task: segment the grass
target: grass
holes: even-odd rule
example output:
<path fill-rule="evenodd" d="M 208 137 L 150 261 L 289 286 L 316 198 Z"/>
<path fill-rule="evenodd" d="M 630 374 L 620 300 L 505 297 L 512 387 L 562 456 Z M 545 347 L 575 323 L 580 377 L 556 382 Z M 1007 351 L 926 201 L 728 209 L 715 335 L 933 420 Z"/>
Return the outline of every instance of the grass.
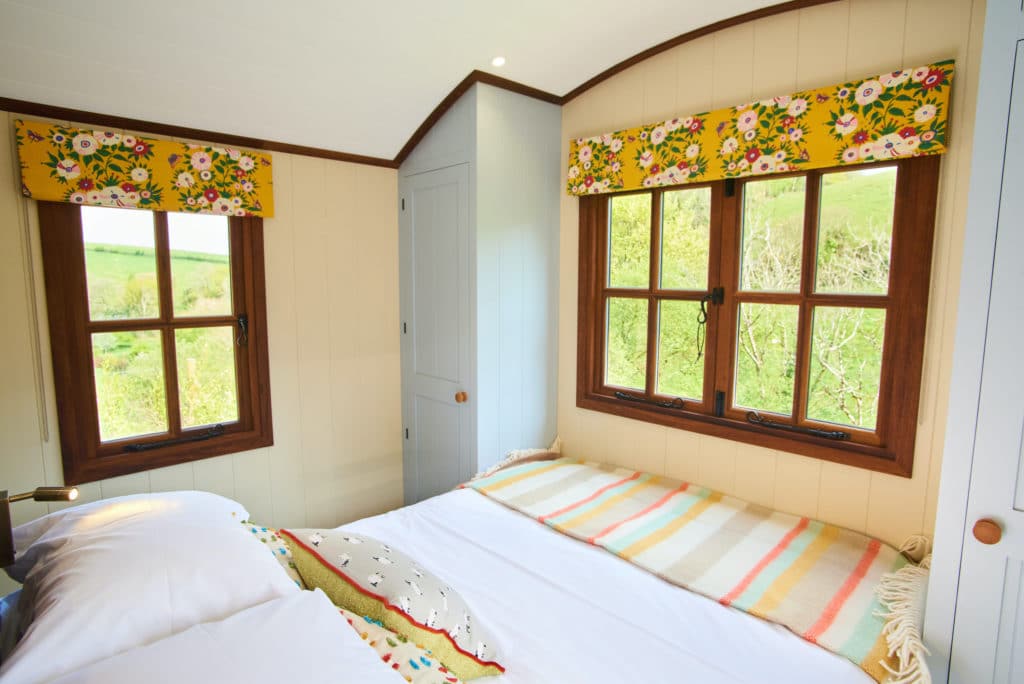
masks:
<path fill-rule="evenodd" d="M 161 342 L 155 333 L 118 332 L 93 335 L 93 349 L 102 439 L 110 439 L 163 431 L 167 425 Z M 188 427 L 238 419 L 234 368 L 233 327 L 179 329 L 175 334 L 182 423 Z M 86 244 L 90 310 L 93 320 L 130 319 L 158 316 L 155 251 L 151 248 L 98 244 Z M 230 315 L 230 264 L 227 256 L 175 251 L 171 259 L 172 284 L 176 316 Z"/>

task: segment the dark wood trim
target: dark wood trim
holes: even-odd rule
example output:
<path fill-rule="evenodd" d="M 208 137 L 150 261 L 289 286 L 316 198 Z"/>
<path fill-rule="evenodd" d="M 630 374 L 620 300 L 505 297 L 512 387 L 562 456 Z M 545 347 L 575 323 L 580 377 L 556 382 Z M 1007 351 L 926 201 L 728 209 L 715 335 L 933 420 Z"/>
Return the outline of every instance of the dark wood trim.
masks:
<path fill-rule="evenodd" d="M 389 168 L 397 168 L 399 164 L 394 160 L 286 143 L 143 120 L 16 99 L 0 97 L 0 110 L 21 114 L 44 117 L 64 121 L 128 130 L 139 133 L 159 135 L 274 152 L 286 153 Z"/>
<path fill-rule="evenodd" d="M 920 391 L 940 157 L 934 156 L 874 163 L 870 166 L 898 168 L 888 292 L 882 295 L 814 294 L 821 179 L 827 173 L 858 171 L 864 166 L 800 172 L 806 179 L 800 285 L 797 292 L 739 292 L 744 189 L 759 178 L 740 179 L 732 196 L 724 194 L 724 181 L 712 184 L 709 287 L 725 286 L 724 305 L 710 308 L 704 393 L 700 404 L 689 400 L 683 408 L 668 408 L 621 400 L 614 395 L 619 388 L 608 384 L 604 376 L 607 299 L 611 296 L 648 301 L 646 385 L 642 393 L 647 399 L 667 399 L 656 392 L 658 329 L 655 319 L 660 301 L 698 299 L 700 292 L 677 293 L 654 288 L 659 278 L 660 203 L 664 193 L 682 187 L 648 190 L 652 203 L 649 283 L 647 288 L 607 288 L 609 205 L 616 194 L 580 198 L 577 402 L 578 407 L 778 449 L 893 474 L 911 477 Z M 886 328 L 882 345 L 878 417 L 873 430 L 843 425 L 849 436 L 844 442 L 807 434 L 783 432 L 748 423 L 746 408 L 734 406 L 734 383 L 738 328 L 737 313 L 741 303 L 763 303 L 799 307 L 793 401 L 786 414 L 770 416 L 794 427 L 835 430 L 835 424 L 807 417 L 814 307 L 839 306 L 886 311 Z M 724 413 L 715 415 L 715 391 L 725 394 Z"/>
<path fill-rule="evenodd" d="M 38 202 L 40 232 L 65 485 L 73 485 L 226 454 L 265 447 L 273 444 L 263 249 L 262 219 L 250 217 L 230 218 L 233 315 L 201 319 L 193 317 L 177 319 L 173 316 L 168 232 L 165 214 L 155 213 L 156 251 L 161 318 L 141 321 L 89 321 L 84 250 L 79 206 L 68 203 Z M 106 442 L 100 440 L 91 340 L 92 332 L 135 330 L 159 330 L 162 336 L 168 428 L 164 433 Z M 182 429 L 177 388 L 177 365 L 174 330 L 213 325 L 236 329 L 236 316 L 243 313 L 249 317 L 248 344 L 235 349 L 238 420 L 224 424 L 224 434 L 208 441 L 163 446 L 146 452 L 125 452 L 127 444 L 149 444 L 171 438 L 186 437 L 206 430 L 209 426 Z"/>
<path fill-rule="evenodd" d="M 790 0 L 790 1 L 762 8 L 722 20 L 674 37 L 636 54 L 597 74 L 561 97 L 560 104 L 564 105 L 607 79 L 649 58 L 675 47 L 716 32 L 752 21 L 796 10 L 837 2 L 839 0 Z"/>
<path fill-rule="evenodd" d="M 394 162 L 396 167 L 400 166 L 425 136 L 447 111 L 475 84 L 482 83 L 561 106 L 562 101 L 561 97 L 520 83 L 478 70 L 474 70 L 455 86 L 443 100 L 435 107 L 424 121 L 413 133 L 395 157 Z"/>

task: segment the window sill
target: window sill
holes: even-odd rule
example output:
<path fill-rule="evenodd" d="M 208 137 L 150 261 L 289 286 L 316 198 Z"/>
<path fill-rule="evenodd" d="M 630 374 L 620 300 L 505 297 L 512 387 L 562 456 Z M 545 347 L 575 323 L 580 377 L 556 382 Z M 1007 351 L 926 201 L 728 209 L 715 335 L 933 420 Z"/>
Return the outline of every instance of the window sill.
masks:
<path fill-rule="evenodd" d="M 74 459 L 66 457 L 75 449 L 75 445 L 62 444 L 65 470 L 65 486 L 77 485 L 109 478 L 132 474 L 213 457 L 227 455 L 272 446 L 274 442 L 272 431 L 269 427 L 265 431 L 233 432 L 207 441 L 179 444 L 137 453 L 121 452 L 115 454 Z"/>
<path fill-rule="evenodd" d="M 612 397 L 594 393 L 588 394 L 578 393 L 576 405 L 581 408 L 759 446 L 825 460 L 846 465 L 909 478 L 912 474 L 912 453 L 896 454 L 886 448 L 844 442 L 840 443 L 807 435 L 782 434 L 732 419 L 683 412 L 679 410 L 636 404 Z"/>

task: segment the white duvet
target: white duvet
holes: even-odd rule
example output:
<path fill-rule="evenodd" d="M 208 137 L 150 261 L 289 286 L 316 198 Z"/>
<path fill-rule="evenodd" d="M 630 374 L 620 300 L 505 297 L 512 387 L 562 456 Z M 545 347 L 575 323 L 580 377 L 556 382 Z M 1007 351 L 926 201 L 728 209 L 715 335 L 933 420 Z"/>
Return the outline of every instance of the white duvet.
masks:
<path fill-rule="evenodd" d="M 145 646 L 138 647 L 80 669 L 54 681 L 63 684 L 171 684 L 210 682 L 252 684 L 401 684 L 406 680 L 383 664 L 379 657 L 346 622 L 324 594 L 318 590 L 300 592 L 244 610 L 222 621 L 196 625 L 175 635 Z"/>
<path fill-rule="evenodd" d="M 566 537 L 471 490 L 457 490 L 390 513 L 349 524 L 344 528 L 375 537 L 409 554 L 457 589 L 500 640 L 507 671 L 503 676 L 473 681 L 509 684 L 656 684 L 663 683 L 721 684 L 741 682 L 763 684 L 864 684 L 874 681 L 852 663 L 799 638 L 787 630 L 669 584 L 604 551 Z"/>
<path fill-rule="evenodd" d="M 658 684 L 796 683 L 865 684 L 872 680 L 855 665 L 809 643 L 783 629 L 667 583 L 606 552 L 560 534 L 473 491 L 459 490 L 383 515 L 346 525 L 345 529 L 375 537 L 405 552 L 457 589 L 500 642 L 507 674 L 473 681 L 512 684 Z M 297 591 L 242 610 L 222 620 L 197 624 L 175 634 L 92 662 L 89 658 L 58 680 L 62 684 L 114 684 L 198 682 L 237 682 L 245 684 L 398 684 L 405 680 L 384 663 L 350 626 L 321 592 Z M 106 630 L 84 628 L 77 646 L 106 644 Z M 51 677 L 23 677 L 17 681 L 48 681 Z"/>

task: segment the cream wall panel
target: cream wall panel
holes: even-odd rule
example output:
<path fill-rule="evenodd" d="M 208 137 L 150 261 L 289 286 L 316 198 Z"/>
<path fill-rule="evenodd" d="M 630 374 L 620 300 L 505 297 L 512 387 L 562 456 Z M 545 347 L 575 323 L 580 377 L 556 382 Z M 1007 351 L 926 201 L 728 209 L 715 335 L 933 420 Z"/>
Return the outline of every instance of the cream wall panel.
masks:
<path fill-rule="evenodd" d="M 582 410 L 575 407 L 578 213 L 577 200 L 563 195 L 561 209 L 559 428 L 568 455 L 632 464 L 665 462 L 663 472 L 802 515 L 814 516 L 900 544 L 907 534 L 932 531 L 949 385 L 948 368 L 954 333 L 955 303 L 963 238 L 970 136 L 983 3 L 970 0 L 849 0 L 766 18 L 706 36 L 637 65 L 567 104 L 563 109 L 563 138 L 593 135 L 670 116 L 685 115 L 799 89 L 810 88 L 950 56 L 958 59 L 950 151 L 943 160 L 921 406 L 913 479 L 895 477 Z M 676 112 L 663 112 L 669 92 L 676 92 Z M 664 455 L 631 453 L 640 449 L 664 449 Z"/>
<path fill-rule="evenodd" d="M 753 98 L 765 98 L 797 91 L 797 74 L 799 43 L 800 16 L 798 12 L 789 12 L 769 18 L 754 25 L 753 38 L 753 53 L 758 56 L 753 65 Z"/>
<path fill-rule="evenodd" d="M 798 11 L 797 72 L 797 90 L 816 88 L 838 80 L 836 74 L 846 75 L 846 55 L 850 32 L 844 29 L 848 23 L 850 9 L 848 0 L 819 6 Z"/>
<path fill-rule="evenodd" d="M 397 245 L 397 171 L 274 153 L 275 217 L 264 221 L 269 346 L 275 443 L 272 447 L 81 485 L 80 503 L 137 492 L 203 489 L 239 499 L 257 521 L 276 526 L 336 525 L 402 504 Z M 47 319 L 35 204 L 22 198 L 15 177 L 12 116 L 2 112 L 0 119 L 8 129 L 0 138 L 0 299 L 9 321 L 7 334 L 0 336 L 0 374 L 5 380 L 0 395 L 0 487 L 21 491 L 62 481 Z M 61 506 L 24 502 L 11 508 L 16 522 L 23 522 Z"/>
<path fill-rule="evenodd" d="M 847 52 L 847 78 L 854 79 L 889 71 L 902 64 L 905 32 L 906 0 L 852 0 L 850 4 Z"/>
<path fill-rule="evenodd" d="M 191 490 L 196 488 L 194 468 L 192 463 L 186 463 L 154 470 L 149 472 L 150 480 L 150 492 Z"/>
<path fill-rule="evenodd" d="M 748 102 L 753 98 L 754 35 L 755 27 L 754 23 L 746 23 L 714 34 L 714 54 L 712 66 L 712 107 L 727 106 Z"/>
<path fill-rule="evenodd" d="M 670 52 L 666 52 L 649 59 L 647 67 L 643 72 L 644 121 L 653 121 L 669 119 L 678 112 L 677 76 L 678 70 L 678 58 Z"/>
<path fill-rule="evenodd" d="M 677 114 L 687 114 L 712 110 L 713 104 L 713 66 L 715 54 L 715 36 L 709 35 L 685 44 L 667 53 L 675 58 L 677 65 Z"/>
<path fill-rule="evenodd" d="M 760 448 L 753 445 L 737 443 L 736 447 L 735 484 L 734 489 L 736 496 L 769 507 L 773 506 L 775 498 L 775 492 L 777 461 L 776 452 Z"/>
<path fill-rule="evenodd" d="M 817 517 L 821 477 L 823 462 L 784 452 L 776 452 L 776 477 L 774 503 L 774 508 L 790 513 L 803 516 Z"/>
<path fill-rule="evenodd" d="M 869 503 L 869 494 L 873 473 L 867 470 L 853 469 L 829 462 L 822 462 L 821 467 L 820 486 L 817 515 L 838 525 L 857 530 L 867 529 L 867 514 Z"/>

